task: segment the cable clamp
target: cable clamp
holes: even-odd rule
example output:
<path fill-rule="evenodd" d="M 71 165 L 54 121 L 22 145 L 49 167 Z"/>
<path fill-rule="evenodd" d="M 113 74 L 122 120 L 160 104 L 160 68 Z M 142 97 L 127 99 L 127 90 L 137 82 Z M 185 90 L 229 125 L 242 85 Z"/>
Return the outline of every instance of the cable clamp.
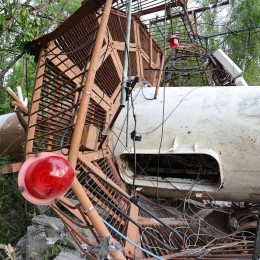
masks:
<path fill-rule="evenodd" d="M 134 129 L 131 133 L 131 135 L 130 135 L 132 140 L 135 141 L 139 141 L 139 143 L 142 139 L 142 135 L 137 135 L 136 129 L 135 131 Z"/>
<path fill-rule="evenodd" d="M 140 198 L 137 194 L 137 197 L 135 194 L 134 196 L 130 198 L 130 200 L 133 204 L 138 205 Z"/>
<path fill-rule="evenodd" d="M 100 244 L 96 246 L 92 247 L 89 247 L 88 250 L 90 253 L 95 254 L 97 255 L 99 260 L 103 260 L 107 259 L 108 256 L 110 252 L 121 251 L 122 249 L 122 245 L 118 243 L 109 243 L 110 237 L 108 236 L 100 240 Z"/>
<path fill-rule="evenodd" d="M 85 209 L 84 214 L 88 214 L 90 211 L 94 209 L 94 206 L 89 207 L 86 211 Z"/>

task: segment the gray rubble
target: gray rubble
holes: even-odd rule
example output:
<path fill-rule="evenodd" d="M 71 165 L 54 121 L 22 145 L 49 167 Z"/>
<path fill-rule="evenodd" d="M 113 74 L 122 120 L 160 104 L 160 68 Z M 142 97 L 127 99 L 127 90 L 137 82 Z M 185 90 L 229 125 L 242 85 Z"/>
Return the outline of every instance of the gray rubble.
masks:
<path fill-rule="evenodd" d="M 48 216 L 44 215 L 36 215 L 32 220 L 32 225 L 27 228 L 27 232 L 25 236 L 20 239 L 16 245 L 17 259 L 20 260 L 43 260 L 48 259 L 50 255 L 52 257 L 49 259 L 63 260 L 70 259 L 77 260 L 81 260 L 86 259 L 84 254 L 81 251 L 66 229 L 62 221 L 58 218 Z M 84 234 L 87 239 L 91 241 L 96 242 L 96 241 L 90 230 L 80 229 L 79 231 Z M 52 248 L 55 246 L 56 253 L 52 253 Z"/>

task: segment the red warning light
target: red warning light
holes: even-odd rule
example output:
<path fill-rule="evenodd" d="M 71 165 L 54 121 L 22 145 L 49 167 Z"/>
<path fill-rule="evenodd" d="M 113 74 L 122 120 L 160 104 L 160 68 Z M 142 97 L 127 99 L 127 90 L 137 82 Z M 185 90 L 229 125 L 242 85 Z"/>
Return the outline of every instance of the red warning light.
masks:
<path fill-rule="evenodd" d="M 41 153 L 36 157 L 31 157 L 25 162 L 20 170 L 18 178 L 18 184 L 22 192 L 22 194 L 26 199 L 35 204 L 44 205 L 48 205 L 52 203 L 55 199 L 66 193 L 71 186 L 73 182 L 74 178 L 74 172 L 68 161 L 65 159 L 52 153 Z"/>
<path fill-rule="evenodd" d="M 168 43 L 170 44 L 170 48 L 173 49 L 177 49 L 179 46 L 179 38 L 178 38 L 173 35 L 172 37 L 168 39 Z"/>

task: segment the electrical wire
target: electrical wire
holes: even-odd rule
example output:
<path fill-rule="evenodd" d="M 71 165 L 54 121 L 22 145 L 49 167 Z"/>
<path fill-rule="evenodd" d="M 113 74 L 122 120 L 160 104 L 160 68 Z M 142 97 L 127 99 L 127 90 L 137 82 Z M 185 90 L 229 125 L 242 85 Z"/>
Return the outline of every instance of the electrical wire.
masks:
<path fill-rule="evenodd" d="M 158 246 L 151 246 L 147 244 L 146 243 L 143 238 L 144 234 L 144 232 L 142 232 L 140 237 L 141 239 L 141 241 L 143 244 L 144 245 L 149 249 L 147 250 L 152 250 L 150 249 L 154 250 L 158 249 L 160 250 L 164 250 L 168 253 L 166 254 L 170 254 L 171 253 L 167 250 L 165 250 L 165 249 Z M 151 227 L 145 227 L 145 230 L 152 230 L 156 235 L 157 233 L 160 238 L 161 236 L 161 240 L 166 244 L 167 244 L 163 236 L 163 234 L 162 234 L 157 230 Z M 175 246 L 175 245 L 173 246 L 177 249 Z M 168 245 L 171 246 L 173 245 Z"/>
<path fill-rule="evenodd" d="M 202 36 L 199 38 L 203 39 L 216 38 L 216 37 L 226 35 L 240 33 L 245 32 L 257 29 L 260 29 L 260 26 L 252 26 L 244 28 L 243 28 L 236 30 L 234 30 L 226 32 L 216 34 L 207 36 Z"/>
<path fill-rule="evenodd" d="M 123 131 L 123 129 L 127 120 L 127 117 L 125 117 L 124 122 L 122 124 L 121 128 L 119 129 L 120 131 L 118 137 L 117 135 L 117 139 L 114 146 L 112 156 L 114 156 L 115 150 L 117 146 L 117 145 L 122 133 L 124 133 L 128 135 L 129 134 L 125 131 Z M 141 89 L 139 89 L 138 93 L 136 95 L 133 100 L 134 103 L 135 100 L 139 95 L 141 91 Z M 131 106 L 128 108 L 130 109 L 133 107 Z M 115 125 L 113 127 L 117 128 Z"/>
<path fill-rule="evenodd" d="M 147 98 L 144 93 L 143 91 L 143 87 L 140 89 L 142 89 L 142 93 L 145 99 L 148 100 L 155 100 L 154 96 L 153 98 Z"/>
<path fill-rule="evenodd" d="M 195 67 L 189 68 L 178 68 L 175 66 L 178 62 L 183 60 L 184 59 L 192 57 L 190 56 L 182 56 L 173 61 L 172 67 L 173 67 L 175 71 L 187 72 L 199 70 L 207 66 L 209 62 L 209 60 L 207 56 L 202 57 L 204 58 L 204 62 L 202 64 Z M 196 56 L 197 55 L 193 56 L 196 57 Z"/>
<path fill-rule="evenodd" d="M 65 130 L 62 135 L 62 137 L 60 141 L 60 146 L 61 150 L 60 150 L 62 154 L 62 155 L 67 156 L 69 153 L 69 149 L 67 153 L 64 152 L 62 148 L 63 147 L 65 138 L 68 132 L 71 127 L 71 123 L 73 122 L 70 121 L 68 126 Z"/>
<path fill-rule="evenodd" d="M 180 101 L 174 108 L 170 113 L 164 120 L 164 121 L 153 129 L 147 132 L 139 133 L 140 134 L 146 134 L 146 135 L 150 134 L 154 132 L 163 125 L 176 110 L 181 104 L 194 90 L 198 89 L 198 87 L 194 88 L 192 88 Z"/>
<path fill-rule="evenodd" d="M 133 194 L 135 198 L 136 193 L 135 186 L 136 173 L 137 167 L 137 160 L 136 156 L 137 158 L 136 151 L 136 132 L 137 122 L 136 115 L 134 109 L 134 105 L 132 93 L 131 94 L 131 101 L 133 116 L 134 121 L 133 140 L 134 156 L 134 168 L 133 185 Z"/>
<path fill-rule="evenodd" d="M 85 47 L 95 39 L 95 35 L 93 36 L 86 37 L 88 38 L 86 40 L 83 44 L 77 48 L 71 51 L 67 52 L 62 52 L 58 54 L 50 53 L 49 53 L 44 56 L 59 56 L 73 54 L 81 50 Z M 96 29 L 95 34 L 97 31 Z"/>
<path fill-rule="evenodd" d="M 132 223 L 142 231 L 143 231 L 147 234 L 158 243 L 164 246 L 165 250 L 170 250 L 168 251 L 174 252 L 179 251 L 178 249 L 174 248 L 173 248 L 156 237 L 148 231 L 140 224 L 135 220 L 130 217 L 127 213 L 128 212 L 124 212 L 123 209 L 122 209 L 117 206 L 107 198 L 105 197 L 101 194 L 95 188 L 94 190 L 88 182 L 86 182 L 86 187 L 88 187 L 95 196 L 95 194 L 102 199 L 102 201 L 107 203 L 107 206 L 109 206 L 115 210 L 117 212 L 124 218 Z M 179 235 L 175 230 L 168 226 L 164 224 L 165 226 L 165 227 L 169 228 L 178 235 Z M 116 191 L 122 195 L 127 199 L 125 195 L 123 195 L 120 191 Z M 102 181 L 106 182 L 105 180 Z"/>
<path fill-rule="evenodd" d="M 114 231 L 114 232 L 134 246 L 143 252 L 151 256 L 156 258 L 157 259 L 162 260 L 164 259 L 160 257 L 145 249 L 140 246 L 125 236 L 116 229 L 108 222 L 104 219 L 102 217 L 102 220 L 105 224 L 107 226 Z"/>

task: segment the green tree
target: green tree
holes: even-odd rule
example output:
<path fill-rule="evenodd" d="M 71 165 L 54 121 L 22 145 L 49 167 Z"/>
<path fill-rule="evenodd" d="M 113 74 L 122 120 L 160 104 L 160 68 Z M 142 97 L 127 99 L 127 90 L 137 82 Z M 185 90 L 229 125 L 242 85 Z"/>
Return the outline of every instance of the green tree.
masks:
<path fill-rule="evenodd" d="M 36 64 L 33 57 L 23 51 L 26 43 L 33 40 L 38 36 L 49 32 L 54 29 L 79 7 L 81 0 L 72 1 L 66 0 L 50 0 L 46 1 L 36 0 L 32 1 L 12 0 L 0 0 L 0 115 L 13 111 L 10 107 L 10 99 L 5 92 L 4 87 L 9 86 L 15 91 L 18 85 L 22 86 L 24 93 L 28 92 L 28 96 L 31 96 L 35 76 Z M 6 244 L 10 243 L 15 244 L 26 231 L 27 226 L 30 224 L 30 220 L 35 213 L 35 208 L 22 197 L 17 186 L 17 176 L 13 175 L 1 175 L 0 171 L 0 243 Z M 0 161 L 0 167 L 14 162 L 12 158 L 1 156 Z"/>
<path fill-rule="evenodd" d="M 26 43 L 31 41 L 37 37 L 53 30 L 80 6 L 81 0 L 72 1 L 66 0 L 50 0 L 46 1 L 38 0 L 31 1 L 27 0 L 22 1 L 20 0 L 2 0 L 0 3 L 0 81 L 0 114 L 2 114 L 13 111 L 9 106 L 10 100 L 5 93 L 3 86 L 10 86 L 14 91 L 17 85 L 21 85 L 24 89 L 24 93 L 29 92 L 29 97 L 33 87 L 36 64 L 34 62 L 33 58 L 24 52 L 24 47 Z"/>
<path fill-rule="evenodd" d="M 247 82 L 251 85 L 260 85 L 260 28 L 257 30 L 246 30 L 243 32 L 237 34 L 233 34 L 227 41 L 231 58 L 239 65 L 244 72 L 244 76 Z M 234 31 L 238 29 L 254 27 L 255 26 L 260 26 L 260 0 L 231 0 L 232 9 L 231 16 L 232 24 L 232 28 Z"/>

